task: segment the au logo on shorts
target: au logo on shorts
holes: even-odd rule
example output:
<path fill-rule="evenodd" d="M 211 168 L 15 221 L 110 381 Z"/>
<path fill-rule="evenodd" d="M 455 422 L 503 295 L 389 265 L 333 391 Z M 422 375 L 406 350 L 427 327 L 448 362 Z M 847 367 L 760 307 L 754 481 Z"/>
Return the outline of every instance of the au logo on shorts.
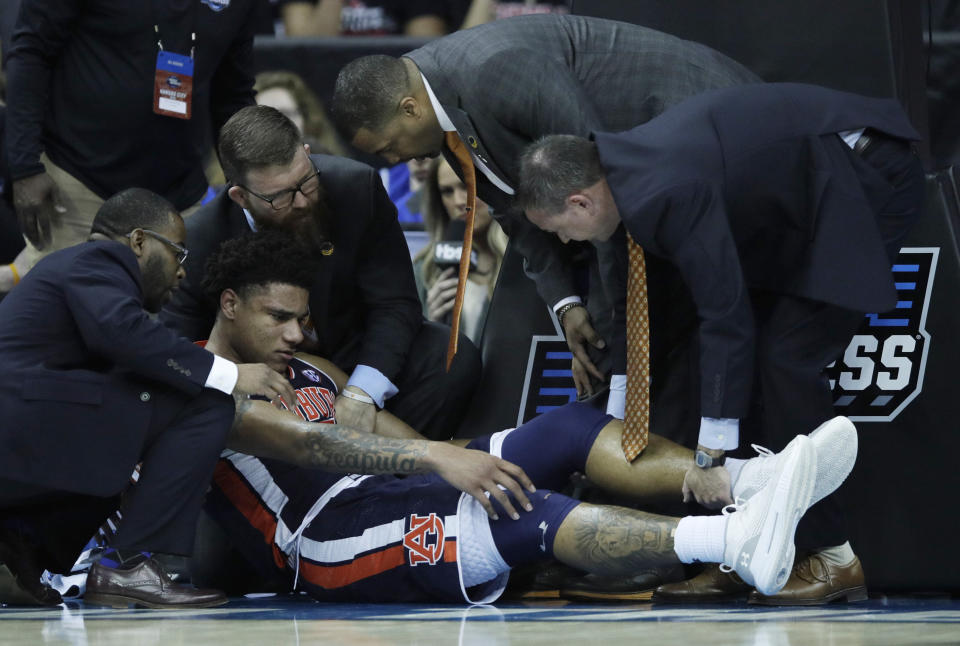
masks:
<path fill-rule="evenodd" d="M 893 269 L 899 302 L 894 310 L 881 314 L 869 314 L 839 360 L 827 369 L 833 391 L 835 410 L 855 421 L 892 421 L 921 392 L 931 338 L 925 327 L 939 252 L 939 248 L 902 248 Z"/>
<path fill-rule="evenodd" d="M 410 516 L 410 530 L 403 536 L 403 544 L 407 550 L 409 564 L 413 566 L 424 564 L 434 565 L 442 559 L 444 548 L 444 527 L 443 522 L 434 512 L 427 516 L 421 516 L 414 514 Z"/>

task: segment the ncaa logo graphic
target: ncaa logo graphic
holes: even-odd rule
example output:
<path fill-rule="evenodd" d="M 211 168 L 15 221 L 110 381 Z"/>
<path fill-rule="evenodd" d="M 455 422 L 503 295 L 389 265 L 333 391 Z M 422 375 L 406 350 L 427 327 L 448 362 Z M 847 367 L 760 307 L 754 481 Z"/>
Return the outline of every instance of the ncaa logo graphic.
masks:
<path fill-rule="evenodd" d="M 931 339 L 925 327 L 939 251 L 938 247 L 926 248 L 902 248 L 893 269 L 898 296 L 897 308 L 884 314 L 869 314 L 839 360 L 826 369 L 833 391 L 835 410 L 855 421 L 892 421 L 921 391 Z"/>
<path fill-rule="evenodd" d="M 839 360 L 827 368 L 837 414 L 848 416 L 855 422 L 893 421 L 921 391 L 931 339 L 925 326 L 939 253 L 939 247 L 902 248 L 892 269 L 898 295 L 898 303 L 893 311 L 881 314 L 869 313 Z M 542 413 L 577 399 L 569 364 L 572 356 L 562 335 L 559 323 L 550 310 L 557 334 L 532 336 L 517 425 L 521 425 Z"/>
<path fill-rule="evenodd" d="M 420 516 L 413 514 L 410 518 L 410 530 L 403 536 L 403 544 L 407 549 L 409 564 L 415 566 L 425 563 L 430 565 L 434 565 L 441 560 L 444 549 L 444 528 L 443 521 L 437 517 L 434 512 L 427 516 Z"/>

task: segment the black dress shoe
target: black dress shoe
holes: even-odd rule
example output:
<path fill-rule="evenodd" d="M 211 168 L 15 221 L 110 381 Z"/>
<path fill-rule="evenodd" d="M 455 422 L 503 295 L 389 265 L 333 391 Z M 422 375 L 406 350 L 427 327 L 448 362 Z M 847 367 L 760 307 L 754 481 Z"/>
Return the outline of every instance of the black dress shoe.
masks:
<path fill-rule="evenodd" d="M 0 531 L 0 603 L 12 605 L 45 606 L 54 606 L 62 603 L 61 594 L 41 582 L 42 569 L 39 565 L 35 547 L 18 532 L 4 529 Z"/>
<path fill-rule="evenodd" d="M 227 603 L 227 598 L 221 591 L 210 589 L 199 589 L 187 584 L 175 583 L 159 562 L 151 558 L 130 569 L 115 569 L 104 566 L 99 563 L 94 564 L 89 573 L 84 598 L 86 603 L 126 608 L 131 604 L 142 607 L 163 609 L 184 608 L 203 608 L 223 605 Z"/>
<path fill-rule="evenodd" d="M 654 589 L 666 582 L 682 579 L 684 575 L 682 565 L 649 570 L 630 577 L 614 577 L 589 574 L 579 578 L 566 581 L 560 589 L 560 597 L 568 600 L 589 601 L 646 601 L 651 599 Z"/>
<path fill-rule="evenodd" d="M 514 569 L 511 573 L 508 586 L 504 594 L 504 598 L 516 600 L 523 599 L 560 599 L 560 589 L 568 580 L 584 576 L 584 572 L 555 560 L 551 560 L 533 565 Z"/>

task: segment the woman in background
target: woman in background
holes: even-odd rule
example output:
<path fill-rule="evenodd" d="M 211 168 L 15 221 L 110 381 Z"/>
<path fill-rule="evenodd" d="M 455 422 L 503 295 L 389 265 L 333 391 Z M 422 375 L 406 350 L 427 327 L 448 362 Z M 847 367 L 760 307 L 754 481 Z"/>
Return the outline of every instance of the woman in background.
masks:
<path fill-rule="evenodd" d="M 441 269 L 434 261 L 436 244 L 442 240 L 451 220 L 465 218 L 467 202 L 466 187 L 442 157 L 431 162 L 422 202 L 424 225 L 431 241 L 414 257 L 414 271 L 425 317 L 433 321 L 449 322 L 457 287 L 457 277 L 455 268 Z M 478 344 L 508 239 L 498 224 L 492 219 L 487 205 L 478 199 L 476 209 L 472 246 L 477 255 L 477 266 L 468 274 L 460 330 L 473 341 Z"/>

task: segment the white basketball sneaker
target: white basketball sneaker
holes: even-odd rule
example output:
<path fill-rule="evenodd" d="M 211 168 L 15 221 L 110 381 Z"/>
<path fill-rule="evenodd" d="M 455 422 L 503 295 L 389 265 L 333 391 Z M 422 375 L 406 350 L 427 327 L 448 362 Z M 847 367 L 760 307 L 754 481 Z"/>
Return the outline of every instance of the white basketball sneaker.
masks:
<path fill-rule="evenodd" d="M 858 447 L 857 429 L 847 417 L 838 416 L 822 424 L 809 435 L 816 451 L 817 469 L 811 506 L 840 486 L 852 469 L 856 459 Z M 786 450 L 780 454 L 775 454 L 762 446 L 752 445 L 759 455 L 747 461 L 743 466 L 737 480 L 732 487 L 732 498 L 738 505 L 749 499 L 765 485 L 777 467 L 777 462 Z"/>
<path fill-rule="evenodd" d="M 794 536 L 797 524 L 810 505 L 817 468 L 817 455 L 811 438 L 801 435 L 794 439 L 778 456 L 765 485 L 744 503 L 726 507 L 723 513 L 729 516 L 725 536 L 724 561 L 720 569 L 726 571 L 735 570 L 742 579 L 766 596 L 776 594 L 786 583 L 792 570 L 795 553 Z"/>

